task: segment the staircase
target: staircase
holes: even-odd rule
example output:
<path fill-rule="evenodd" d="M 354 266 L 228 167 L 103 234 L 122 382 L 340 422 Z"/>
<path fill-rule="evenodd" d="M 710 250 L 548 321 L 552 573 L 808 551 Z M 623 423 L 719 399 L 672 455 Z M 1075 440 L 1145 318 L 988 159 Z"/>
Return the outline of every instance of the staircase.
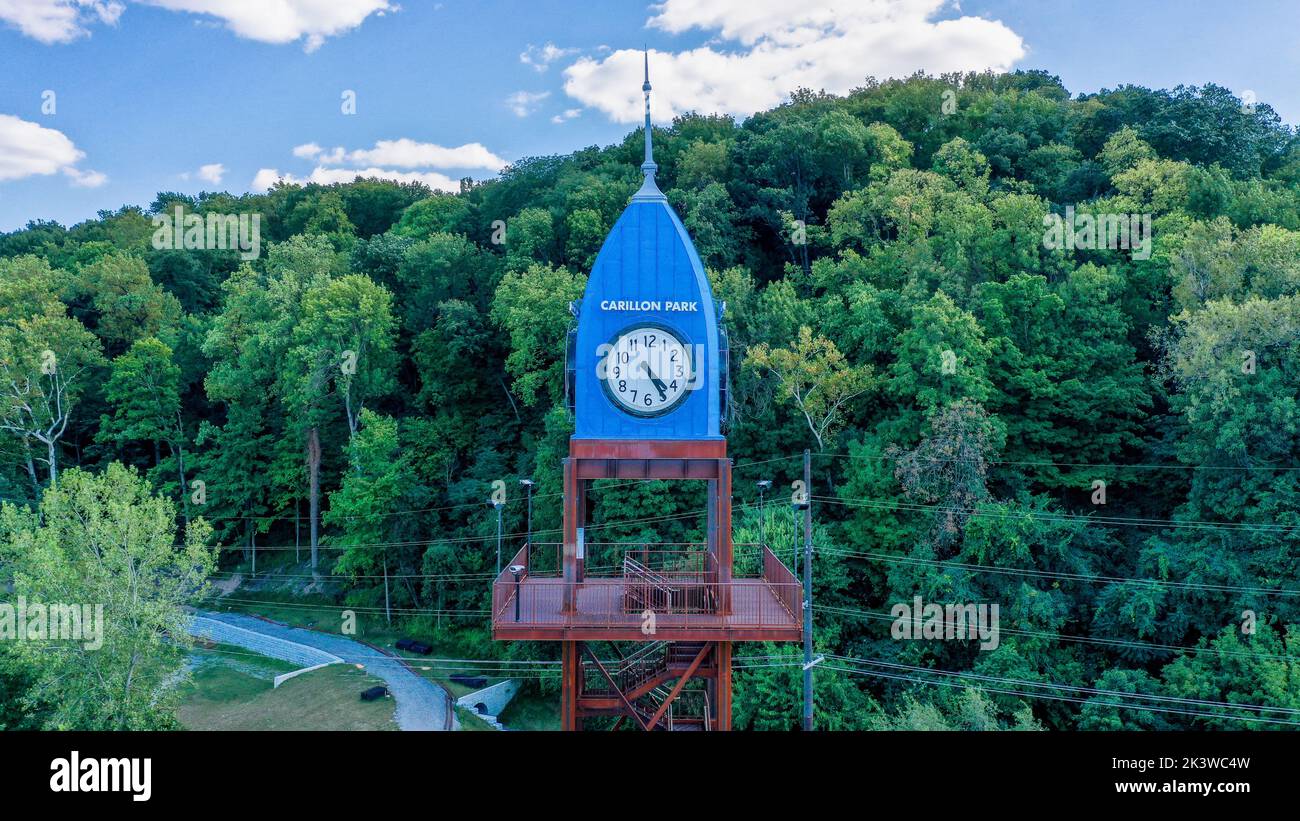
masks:
<path fill-rule="evenodd" d="M 630 557 L 625 557 L 623 561 L 624 587 L 624 608 L 626 613 L 639 613 L 646 610 L 657 611 L 664 611 L 673 606 L 679 597 L 679 591 L 670 578 L 651 570 Z"/>
<path fill-rule="evenodd" d="M 670 643 L 661 641 L 646 644 L 606 669 L 619 687 L 617 692 L 603 676 L 591 675 L 584 686 L 581 698 L 584 708 L 626 713 L 625 698 L 642 725 L 649 724 L 671 693 L 671 683 L 683 676 L 707 644 L 703 642 Z M 664 712 L 653 729 L 676 731 L 700 731 L 710 729 L 707 692 L 701 688 L 682 691 Z M 703 679 L 713 672 L 707 660 L 695 673 Z"/>
<path fill-rule="evenodd" d="M 672 732 L 709 731 L 710 727 L 708 694 L 706 690 L 691 690 L 681 692 L 660 718 L 658 724 L 650 729 L 660 729 Z M 644 698 L 634 704 L 637 714 L 641 717 L 642 723 L 649 723 L 670 694 L 669 690 L 661 686 L 649 691 Z"/>

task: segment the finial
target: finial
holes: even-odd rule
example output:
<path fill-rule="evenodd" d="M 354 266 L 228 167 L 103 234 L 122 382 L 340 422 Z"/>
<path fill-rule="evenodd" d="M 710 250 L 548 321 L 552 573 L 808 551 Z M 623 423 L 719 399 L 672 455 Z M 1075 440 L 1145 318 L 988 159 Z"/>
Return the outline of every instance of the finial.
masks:
<path fill-rule="evenodd" d="M 652 132 L 650 105 L 651 84 L 649 80 L 648 63 L 648 45 L 644 50 L 644 80 L 642 89 L 645 101 L 645 111 L 644 132 L 645 150 L 644 161 L 641 167 L 645 179 L 642 186 L 633 197 L 633 201 L 663 201 L 667 199 L 658 188 L 654 178 L 658 167 L 653 159 Z"/>

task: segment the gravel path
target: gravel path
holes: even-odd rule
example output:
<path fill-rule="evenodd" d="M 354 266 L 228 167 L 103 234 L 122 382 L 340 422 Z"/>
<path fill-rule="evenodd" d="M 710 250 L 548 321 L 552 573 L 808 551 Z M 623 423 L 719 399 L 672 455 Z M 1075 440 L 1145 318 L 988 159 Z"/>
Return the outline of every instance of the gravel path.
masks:
<path fill-rule="evenodd" d="M 406 668 L 400 660 L 384 655 L 373 647 L 342 636 L 287 626 L 241 614 L 200 611 L 196 615 L 262 634 L 309 646 L 340 658 L 346 663 L 363 665 L 368 672 L 384 680 L 397 705 L 395 720 L 401 730 L 445 730 L 448 725 L 448 714 L 451 709 L 450 701 L 442 688 Z"/>

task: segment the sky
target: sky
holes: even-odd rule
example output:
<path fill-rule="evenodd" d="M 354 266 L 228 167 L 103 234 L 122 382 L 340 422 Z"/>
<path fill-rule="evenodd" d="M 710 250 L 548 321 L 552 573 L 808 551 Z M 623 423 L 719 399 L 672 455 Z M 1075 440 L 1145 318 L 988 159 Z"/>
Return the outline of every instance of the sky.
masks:
<path fill-rule="evenodd" d="M 1133 83 L 1157 88 L 1214 82 L 1275 109 L 1288 124 L 1300 124 L 1300 3 L 1286 0 L 1091 0 L 661 0 L 73 0 L 0 0 L 0 232 L 46 218 L 70 225 L 123 205 L 148 206 L 158 191 L 260 191 L 276 180 L 346 182 L 358 173 L 452 188 L 461 177 L 490 178 L 512 160 L 616 142 L 641 118 L 641 48 L 649 48 L 656 123 L 690 110 L 745 115 L 777 105 L 797 86 L 846 93 L 870 75 L 879 78 L 960 70 L 1046 69 L 1077 94 Z"/>

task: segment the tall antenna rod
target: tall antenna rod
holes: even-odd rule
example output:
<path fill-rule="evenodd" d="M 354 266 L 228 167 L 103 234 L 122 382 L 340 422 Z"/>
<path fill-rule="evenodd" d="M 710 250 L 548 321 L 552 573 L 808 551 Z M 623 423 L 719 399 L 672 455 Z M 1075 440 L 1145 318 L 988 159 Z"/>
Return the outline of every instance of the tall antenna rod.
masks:
<path fill-rule="evenodd" d="M 650 103 L 651 84 L 649 79 L 648 62 L 648 46 L 644 52 L 644 80 L 642 88 L 645 101 L 645 110 L 644 133 L 645 150 L 644 161 L 641 168 L 645 179 L 641 187 L 633 197 L 633 201 L 666 201 L 666 198 L 658 188 L 655 179 L 657 165 L 653 159 L 652 134 Z"/>

